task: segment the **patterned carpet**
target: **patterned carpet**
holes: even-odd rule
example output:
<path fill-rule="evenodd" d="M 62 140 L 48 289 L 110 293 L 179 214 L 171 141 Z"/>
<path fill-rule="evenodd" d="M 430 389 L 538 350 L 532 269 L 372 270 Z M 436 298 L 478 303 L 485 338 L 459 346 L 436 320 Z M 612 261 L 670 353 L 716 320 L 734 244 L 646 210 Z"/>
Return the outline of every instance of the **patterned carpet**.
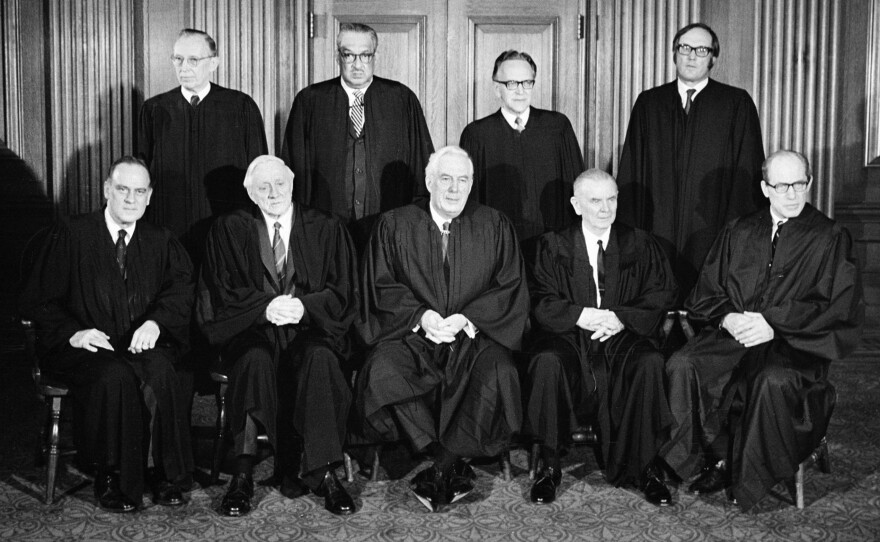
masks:
<path fill-rule="evenodd" d="M 783 485 L 759 505 L 758 513 L 744 514 L 720 496 L 699 498 L 678 491 L 675 506 L 660 510 L 646 503 L 638 493 L 609 486 L 603 479 L 588 448 L 577 448 L 564 460 L 565 474 L 557 503 L 546 506 L 531 505 L 526 499 L 530 485 L 526 471 L 526 454 L 518 449 L 512 455 L 515 480 L 504 482 L 495 463 L 477 464 L 477 490 L 444 513 L 430 514 L 409 494 L 407 481 L 422 467 L 416 466 L 401 479 L 370 482 L 361 477 L 348 486 L 359 507 L 357 514 L 338 518 L 324 511 L 322 501 L 313 496 L 288 501 L 275 490 L 261 486 L 257 492 L 258 505 L 249 516 L 238 519 L 224 518 L 215 512 L 225 488 L 195 484 L 187 505 L 176 510 L 157 506 L 145 498 L 143 510 L 136 514 L 123 516 L 102 512 L 95 504 L 90 479 L 77 472 L 69 459 L 62 460 L 55 503 L 46 507 L 41 501 L 44 475 L 33 463 L 40 409 L 20 354 L 5 347 L 0 354 L 0 488 L 0 541 L 146 540 L 150 542 L 188 540 L 419 540 L 478 540 L 482 542 L 497 540 L 669 540 L 680 541 L 707 540 L 880 540 L 880 347 L 879 343 L 832 367 L 832 379 L 839 389 L 839 403 L 829 431 L 832 472 L 826 475 L 812 468 L 806 475 L 806 509 L 797 511 Z M 207 436 L 214 414 L 212 397 L 197 397 L 193 415 L 197 436 Z M 209 457 L 210 441 L 197 438 L 197 463 L 203 472 Z M 259 465 L 256 475 L 259 480 L 270 475 L 272 458 L 268 458 Z"/>

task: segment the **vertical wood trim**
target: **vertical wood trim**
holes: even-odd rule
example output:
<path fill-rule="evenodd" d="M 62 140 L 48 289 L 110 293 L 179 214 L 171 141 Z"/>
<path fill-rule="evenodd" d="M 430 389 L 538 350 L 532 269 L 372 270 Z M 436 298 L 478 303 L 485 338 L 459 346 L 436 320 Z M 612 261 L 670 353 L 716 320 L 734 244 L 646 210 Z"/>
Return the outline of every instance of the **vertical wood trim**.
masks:
<path fill-rule="evenodd" d="M 837 123 L 837 96 L 839 91 L 840 21 L 840 0 L 756 0 L 755 38 L 755 73 L 762 76 L 755 79 L 755 92 L 763 129 L 765 150 L 768 154 L 783 148 L 793 149 L 804 154 L 810 160 L 814 178 L 811 197 L 814 205 L 829 216 L 833 215 L 834 173 L 834 153 L 831 147 Z"/>
<path fill-rule="evenodd" d="M 4 99 L 5 106 L 3 110 L 4 115 L 2 136 L 11 150 L 20 156 L 23 154 L 24 141 L 22 128 L 23 109 L 21 61 L 22 58 L 20 28 L 21 12 L 19 0 L 3 0 L 0 6 L 0 13 L 3 17 L 2 23 L 4 80 L 3 88 L 5 95 L 0 97 Z"/>

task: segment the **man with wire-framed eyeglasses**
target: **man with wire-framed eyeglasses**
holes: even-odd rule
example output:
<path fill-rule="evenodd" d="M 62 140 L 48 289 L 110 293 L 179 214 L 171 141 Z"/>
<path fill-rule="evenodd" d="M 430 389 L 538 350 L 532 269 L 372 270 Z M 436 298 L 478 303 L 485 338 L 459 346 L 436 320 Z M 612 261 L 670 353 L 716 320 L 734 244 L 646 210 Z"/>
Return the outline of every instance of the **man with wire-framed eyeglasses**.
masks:
<path fill-rule="evenodd" d="M 342 23 L 336 38 L 336 57 L 341 76 L 308 86 L 297 94 L 293 102 L 280 155 L 295 173 L 294 198 L 297 202 L 332 213 L 343 220 L 351 233 L 359 254 L 365 246 L 372 226 L 379 213 L 411 203 L 414 199 L 427 197 L 424 180 L 424 171 L 433 146 L 421 106 L 415 94 L 402 83 L 373 75 L 377 62 L 378 35 L 374 29 L 362 23 Z"/>
<path fill-rule="evenodd" d="M 695 284 L 699 268 L 715 236 L 727 220 L 756 210 L 761 204 L 761 165 L 764 155 L 760 123 L 755 105 L 747 91 L 715 81 L 709 76 L 720 55 L 720 42 L 713 29 L 701 22 L 681 27 L 672 40 L 671 55 L 676 74 L 676 80 L 642 92 L 633 107 L 619 163 L 617 178 L 621 196 L 619 211 L 621 219 L 658 237 L 672 263 L 680 289 L 681 301 Z"/>
<path fill-rule="evenodd" d="M 480 202 L 503 212 L 513 221 L 526 260 L 531 260 L 538 237 L 547 231 L 556 230 L 576 221 L 569 202 L 574 180 L 584 168 L 581 151 L 569 120 L 564 114 L 530 106 L 536 85 L 537 65 L 527 52 L 509 50 L 500 54 L 493 67 L 492 88 L 501 105 L 497 111 L 466 126 L 461 135 L 460 144 L 471 156 L 474 164 L 474 179 L 476 196 Z"/>

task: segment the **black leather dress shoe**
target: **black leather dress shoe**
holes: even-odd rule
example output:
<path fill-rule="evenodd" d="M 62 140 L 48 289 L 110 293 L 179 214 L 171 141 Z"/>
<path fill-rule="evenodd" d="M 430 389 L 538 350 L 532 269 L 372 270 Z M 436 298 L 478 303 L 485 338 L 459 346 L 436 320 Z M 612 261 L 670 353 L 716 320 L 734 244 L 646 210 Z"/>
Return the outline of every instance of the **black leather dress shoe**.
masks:
<path fill-rule="evenodd" d="M 185 504 L 182 491 L 176 484 L 166 480 L 162 480 L 154 484 L 153 489 L 153 499 L 156 504 L 164 506 L 180 506 Z"/>
<path fill-rule="evenodd" d="M 663 481 L 662 472 L 656 464 L 652 462 L 646 468 L 642 476 L 642 488 L 644 492 L 646 500 L 650 503 L 657 506 L 668 506 L 672 504 L 672 498 L 669 490 Z"/>
<path fill-rule="evenodd" d="M 100 507 L 105 510 L 118 513 L 127 513 L 134 512 L 137 508 L 136 504 L 130 499 L 123 494 L 120 488 L 119 474 L 111 471 L 101 471 L 95 478 L 94 486 L 95 496 Z"/>
<path fill-rule="evenodd" d="M 562 473 L 557 469 L 552 467 L 548 467 L 538 474 L 530 492 L 530 501 L 537 504 L 549 504 L 555 501 L 557 489 L 561 482 Z"/>
<path fill-rule="evenodd" d="M 412 479 L 411 485 L 411 489 L 420 502 L 424 505 L 432 512 L 440 511 L 440 507 L 448 502 L 447 487 L 447 476 L 438 469 L 435 464 L 419 473 Z"/>
<path fill-rule="evenodd" d="M 336 515 L 345 515 L 352 514 L 357 510 L 353 500 L 339 481 L 332 469 L 328 469 L 321 483 L 315 491 L 316 496 L 317 495 L 325 498 L 325 508 L 330 512 Z"/>
<path fill-rule="evenodd" d="M 310 493 L 310 489 L 301 478 L 297 477 L 283 476 L 280 486 L 280 493 L 285 497 L 289 499 L 294 499 Z"/>
<path fill-rule="evenodd" d="M 230 482 L 226 493 L 221 503 L 220 511 L 224 516 L 237 517 L 248 514 L 251 510 L 251 502 L 254 493 L 253 480 L 245 475 L 240 473 L 235 475 Z"/>
<path fill-rule="evenodd" d="M 707 495 L 724 489 L 730 485 L 730 478 L 728 470 L 723 462 L 719 462 L 704 468 L 699 476 L 688 488 L 688 492 L 700 495 Z"/>

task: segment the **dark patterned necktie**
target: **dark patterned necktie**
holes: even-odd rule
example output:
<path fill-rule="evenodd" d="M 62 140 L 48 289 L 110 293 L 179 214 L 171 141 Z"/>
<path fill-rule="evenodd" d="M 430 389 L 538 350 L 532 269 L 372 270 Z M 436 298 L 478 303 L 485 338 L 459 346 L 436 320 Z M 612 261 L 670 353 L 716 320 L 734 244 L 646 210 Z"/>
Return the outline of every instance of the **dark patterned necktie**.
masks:
<path fill-rule="evenodd" d="M 360 138 L 364 124 L 364 103 L 363 99 L 364 95 L 361 91 L 354 91 L 353 94 L 355 98 L 354 104 L 350 107 L 350 118 L 354 127 L 356 136 Z"/>
<path fill-rule="evenodd" d="M 441 236 L 443 256 L 444 261 L 448 261 L 448 243 L 450 231 L 450 221 L 445 221 L 442 226 Z"/>
<path fill-rule="evenodd" d="M 781 228 L 784 223 L 783 221 L 779 221 L 775 232 L 772 238 L 771 245 L 771 261 L 775 256 L 775 254 L 779 237 L 780 235 Z"/>
<path fill-rule="evenodd" d="M 691 108 L 693 95 L 696 91 L 695 89 L 689 89 L 685 92 L 687 92 L 687 99 L 685 107 L 685 114 L 688 115 Z"/>
<path fill-rule="evenodd" d="M 194 109 L 195 108 L 199 105 L 200 101 L 200 99 L 198 95 L 193 95 L 190 100 L 191 105 Z"/>
<path fill-rule="evenodd" d="M 127 247 L 125 240 L 127 233 L 125 229 L 119 229 L 118 236 L 116 243 L 116 258 L 119 269 L 122 276 L 125 277 L 127 251 Z"/>
<path fill-rule="evenodd" d="M 278 222 L 274 222 L 275 231 L 273 241 L 273 250 L 277 275 L 280 283 L 284 283 L 286 272 L 286 251 L 284 241 L 282 240 L 280 230 L 282 225 Z"/>
<path fill-rule="evenodd" d="M 605 294 L 605 253 L 602 240 L 598 240 L 597 265 L 598 286 L 600 298 L 597 302 L 597 308 L 601 303 L 601 298 L 603 298 Z"/>

